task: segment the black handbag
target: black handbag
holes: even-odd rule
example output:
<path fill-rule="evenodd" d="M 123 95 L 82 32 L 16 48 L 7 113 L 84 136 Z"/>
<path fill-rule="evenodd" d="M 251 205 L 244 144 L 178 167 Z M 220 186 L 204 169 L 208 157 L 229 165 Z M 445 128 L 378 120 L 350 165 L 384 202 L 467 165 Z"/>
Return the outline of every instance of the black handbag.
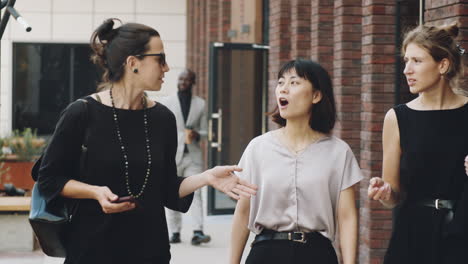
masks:
<path fill-rule="evenodd" d="M 53 257 L 66 257 L 65 237 L 73 215 L 76 211 L 78 207 L 78 201 L 61 197 L 57 197 L 52 202 L 47 203 L 45 197 L 42 195 L 36 182 L 33 187 L 31 201 L 29 221 L 43 251 L 47 255 Z M 83 140 L 80 158 L 79 172 L 76 176 L 80 177 L 85 170 L 87 150 L 87 144 L 89 135 L 88 122 L 88 112 L 86 99 L 77 99 L 83 103 L 85 117 L 83 124 L 86 127 L 81 129 L 84 130 Z M 35 163 L 31 172 L 32 178 L 37 182 L 39 169 L 41 165 L 43 154 Z"/>

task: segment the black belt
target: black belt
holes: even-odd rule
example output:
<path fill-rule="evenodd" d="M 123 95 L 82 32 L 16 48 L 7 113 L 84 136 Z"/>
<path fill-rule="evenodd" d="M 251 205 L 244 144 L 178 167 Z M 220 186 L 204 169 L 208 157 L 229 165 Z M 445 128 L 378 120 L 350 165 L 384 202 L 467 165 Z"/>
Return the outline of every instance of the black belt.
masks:
<path fill-rule="evenodd" d="M 425 206 L 435 208 L 438 210 L 444 209 L 449 210 L 453 210 L 455 207 L 456 201 L 454 200 L 433 199 L 432 199 L 422 199 L 415 202 L 413 203 L 420 206 Z"/>
<path fill-rule="evenodd" d="M 298 231 L 298 232 L 294 231 L 290 232 L 277 232 L 270 230 L 264 230 L 262 233 L 257 235 L 251 245 L 252 246 L 257 243 L 264 241 L 273 240 L 286 240 L 301 243 L 306 243 L 310 239 L 317 238 L 321 238 L 322 236 L 317 232 L 302 232 Z"/>

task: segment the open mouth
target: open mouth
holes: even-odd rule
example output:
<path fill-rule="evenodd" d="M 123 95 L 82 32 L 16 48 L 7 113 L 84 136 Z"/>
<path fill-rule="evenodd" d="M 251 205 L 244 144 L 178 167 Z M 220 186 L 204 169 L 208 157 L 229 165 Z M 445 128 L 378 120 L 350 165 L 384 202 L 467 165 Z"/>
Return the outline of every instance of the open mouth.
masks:
<path fill-rule="evenodd" d="M 279 101 L 280 106 L 285 106 L 289 104 L 288 100 L 284 98 L 280 98 Z"/>
<path fill-rule="evenodd" d="M 416 80 L 414 79 L 407 79 L 407 82 L 409 86 L 413 86 L 415 84 Z"/>

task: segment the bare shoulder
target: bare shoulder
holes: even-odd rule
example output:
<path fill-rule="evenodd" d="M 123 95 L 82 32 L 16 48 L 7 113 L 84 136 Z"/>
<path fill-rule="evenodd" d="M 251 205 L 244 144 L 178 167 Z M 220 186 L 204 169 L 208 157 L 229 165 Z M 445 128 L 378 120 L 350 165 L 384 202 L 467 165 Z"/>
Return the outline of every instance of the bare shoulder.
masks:
<path fill-rule="evenodd" d="M 393 108 L 389 110 L 388 110 L 386 114 L 384 119 L 384 123 L 397 124 L 397 118 L 395 110 Z"/>
<path fill-rule="evenodd" d="M 397 116 L 395 111 L 392 107 L 392 109 L 388 110 L 385 116 L 383 126 L 383 139 L 393 139 L 392 141 L 396 140 L 399 141 L 400 134 Z"/>

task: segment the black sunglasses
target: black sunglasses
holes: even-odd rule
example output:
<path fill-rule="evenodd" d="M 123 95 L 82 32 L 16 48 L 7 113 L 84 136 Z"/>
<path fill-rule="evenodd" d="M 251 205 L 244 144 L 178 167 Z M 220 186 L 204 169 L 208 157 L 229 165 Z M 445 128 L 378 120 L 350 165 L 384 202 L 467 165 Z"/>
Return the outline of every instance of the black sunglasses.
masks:
<path fill-rule="evenodd" d="M 159 62 L 161 66 L 165 66 L 166 64 L 166 57 L 165 53 L 156 53 L 154 54 L 141 54 L 135 55 L 135 57 L 139 57 L 140 58 L 148 56 L 156 56 L 160 57 Z"/>

